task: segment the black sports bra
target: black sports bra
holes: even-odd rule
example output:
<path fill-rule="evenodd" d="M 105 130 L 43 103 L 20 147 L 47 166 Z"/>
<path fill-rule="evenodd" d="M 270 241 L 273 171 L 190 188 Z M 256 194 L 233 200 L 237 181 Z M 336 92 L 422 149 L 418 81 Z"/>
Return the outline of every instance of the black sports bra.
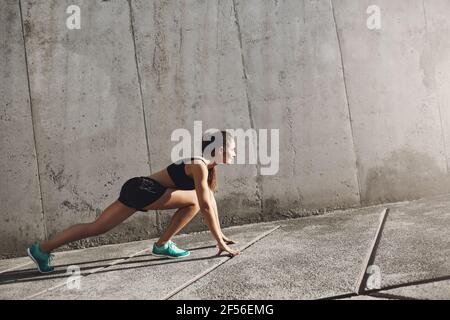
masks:
<path fill-rule="evenodd" d="M 182 190 L 194 190 L 195 188 L 195 184 L 193 179 L 185 174 L 185 165 L 184 161 L 188 158 L 180 160 L 182 162 L 178 164 L 174 163 L 170 164 L 167 168 L 167 171 L 169 175 L 175 184 L 177 188 L 181 189 Z M 206 165 L 206 163 L 202 158 L 194 157 L 189 158 L 192 159 L 201 159 Z"/>

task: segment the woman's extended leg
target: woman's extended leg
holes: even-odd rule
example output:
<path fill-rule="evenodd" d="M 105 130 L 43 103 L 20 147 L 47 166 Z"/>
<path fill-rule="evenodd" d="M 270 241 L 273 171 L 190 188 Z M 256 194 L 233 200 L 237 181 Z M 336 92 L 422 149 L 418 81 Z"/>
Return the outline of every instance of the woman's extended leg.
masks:
<path fill-rule="evenodd" d="M 44 252 L 48 253 L 57 248 L 67 243 L 105 233 L 121 223 L 138 210 L 126 206 L 119 201 L 116 200 L 104 210 L 97 220 L 91 223 L 77 224 L 70 227 L 47 241 L 40 243 L 40 249 Z"/>

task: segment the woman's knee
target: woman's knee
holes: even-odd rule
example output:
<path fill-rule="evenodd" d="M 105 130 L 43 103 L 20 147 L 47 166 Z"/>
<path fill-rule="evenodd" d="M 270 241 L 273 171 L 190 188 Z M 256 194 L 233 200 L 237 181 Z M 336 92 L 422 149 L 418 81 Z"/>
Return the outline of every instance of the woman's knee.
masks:
<path fill-rule="evenodd" d="M 196 203 L 192 203 L 190 206 L 195 213 L 198 213 L 200 211 L 200 207 L 198 203 L 199 202 L 194 202 Z"/>

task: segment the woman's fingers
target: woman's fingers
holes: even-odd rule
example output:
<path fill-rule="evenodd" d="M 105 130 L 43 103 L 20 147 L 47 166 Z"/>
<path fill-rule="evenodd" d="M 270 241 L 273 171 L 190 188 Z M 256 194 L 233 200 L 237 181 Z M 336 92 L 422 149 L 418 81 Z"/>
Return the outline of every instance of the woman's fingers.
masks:
<path fill-rule="evenodd" d="M 224 234 L 222 237 L 223 239 L 226 243 L 227 244 L 237 244 L 238 242 L 225 236 Z"/>
<path fill-rule="evenodd" d="M 232 249 L 227 252 L 229 253 L 233 256 L 238 255 L 240 252 L 237 250 L 232 250 Z"/>
<path fill-rule="evenodd" d="M 238 250 L 231 249 L 230 247 L 226 246 L 221 246 L 217 245 L 218 249 L 218 254 L 217 252 L 216 256 L 220 256 L 221 253 L 225 251 L 226 252 L 233 256 L 240 254 L 240 251 Z"/>

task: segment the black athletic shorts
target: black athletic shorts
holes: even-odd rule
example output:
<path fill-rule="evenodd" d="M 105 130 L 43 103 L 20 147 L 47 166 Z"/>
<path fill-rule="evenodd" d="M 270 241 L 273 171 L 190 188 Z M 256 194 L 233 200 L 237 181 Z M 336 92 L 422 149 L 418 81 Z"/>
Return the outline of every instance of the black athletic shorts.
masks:
<path fill-rule="evenodd" d="M 143 208 L 148 205 L 152 203 L 158 199 L 163 195 L 167 188 L 162 185 L 153 179 L 148 177 L 141 176 L 137 177 L 134 177 L 126 181 L 122 186 L 118 200 L 127 206 L 135 209 L 140 211 L 147 212 Z"/>

